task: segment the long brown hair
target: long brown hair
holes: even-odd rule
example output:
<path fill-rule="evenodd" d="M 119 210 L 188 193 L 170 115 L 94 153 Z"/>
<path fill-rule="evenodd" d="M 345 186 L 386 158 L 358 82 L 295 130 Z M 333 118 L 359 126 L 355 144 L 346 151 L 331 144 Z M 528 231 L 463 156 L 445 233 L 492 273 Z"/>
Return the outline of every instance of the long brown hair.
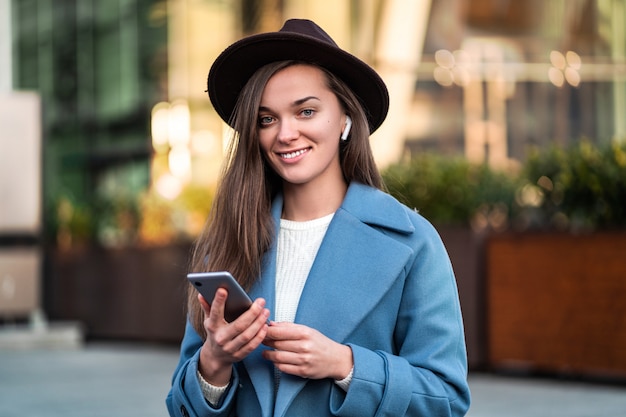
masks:
<path fill-rule="evenodd" d="M 232 117 L 233 134 L 231 138 L 220 181 L 206 225 L 195 245 L 191 260 L 191 272 L 228 270 L 246 290 L 250 289 L 260 274 L 262 259 L 274 239 L 275 227 L 270 211 L 272 200 L 282 188 L 282 180 L 267 163 L 261 151 L 258 138 L 258 111 L 263 90 L 269 79 L 280 70 L 295 64 L 310 64 L 297 61 L 280 61 L 261 67 L 248 81 L 241 92 Z M 353 122 L 349 140 L 341 141 L 340 160 L 345 182 L 357 181 L 381 189 L 383 185 L 380 174 L 376 167 L 369 142 L 369 128 L 365 112 L 358 99 L 345 83 L 329 71 L 319 67 L 325 73 L 328 88 L 336 94 L 346 114 L 350 115 Z M 193 286 L 188 286 L 188 310 L 189 318 L 196 331 L 204 337 L 203 313 L 197 300 L 197 294 Z"/>

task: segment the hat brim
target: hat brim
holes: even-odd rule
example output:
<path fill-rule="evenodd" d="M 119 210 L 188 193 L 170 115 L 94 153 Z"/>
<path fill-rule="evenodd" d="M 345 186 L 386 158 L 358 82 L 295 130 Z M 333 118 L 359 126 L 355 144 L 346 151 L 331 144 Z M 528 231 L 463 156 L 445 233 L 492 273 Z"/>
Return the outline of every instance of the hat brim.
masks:
<path fill-rule="evenodd" d="M 229 124 L 239 94 L 245 84 L 257 69 L 272 62 L 287 60 L 295 60 L 316 64 L 328 70 L 344 81 L 361 101 L 368 119 L 370 133 L 374 132 L 383 122 L 387 114 L 389 103 L 388 91 L 382 79 L 371 67 L 353 55 L 340 49 L 309 36 L 296 33 L 274 32 L 250 36 L 234 43 L 220 54 L 211 67 L 208 78 L 208 94 L 215 109 L 222 119 Z"/>

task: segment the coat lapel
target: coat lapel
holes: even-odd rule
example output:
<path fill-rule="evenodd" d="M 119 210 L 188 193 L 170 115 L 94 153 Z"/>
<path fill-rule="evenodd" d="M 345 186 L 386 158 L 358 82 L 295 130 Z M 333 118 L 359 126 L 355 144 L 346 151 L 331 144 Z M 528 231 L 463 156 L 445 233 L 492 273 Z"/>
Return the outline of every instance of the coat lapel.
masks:
<path fill-rule="evenodd" d="M 273 364 L 262 357 L 262 351 L 268 348 L 263 345 L 246 357 L 243 361 L 260 403 L 263 417 L 268 417 L 273 415 L 275 393 L 274 368 Z M 270 319 L 273 319 L 273 313 L 275 301 L 276 250 L 275 242 L 264 258 L 263 272 L 261 276 L 248 293 L 253 300 L 259 297 L 264 297 L 266 301 L 266 305 L 270 310 Z M 272 213 L 276 224 L 278 224 L 282 207 L 282 199 L 277 199 L 272 208 Z"/>
<path fill-rule="evenodd" d="M 405 246 L 353 218 L 349 213 L 339 211 L 335 216 L 321 246 L 302 293 L 295 321 L 315 329 L 339 343 L 345 342 L 349 335 L 378 303 L 398 278 L 412 252 Z M 288 376 L 282 378 L 277 395 L 275 416 L 283 416 L 291 402 L 306 383 L 306 379 Z M 346 294 L 346 288 L 350 288 L 350 292 Z"/>
<path fill-rule="evenodd" d="M 343 343 L 392 286 L 403 270 L 412 254 L 412 249 L 385 234 L 390 231 L 409 235 L 414 229 L 403 207 L 389 195 L 360 184 L 351 184 L 342 206 L 336 213 L 323 240 L 306 282 L 296 314 L 296 322 L 312 327 L 339 343 Z M 282 416 L 308 380 L 283 374 L 274 405 L 274 376 L 272 364 L 261 357 L 263 347 L 255 351 L 243 361 L 259 399 L 264 416 Z M 265 257 L 262 275 L 250 292 L 251 298 L 265 296 L 268 307 L 273 310 L 275 298 L 276 248 L 274 244 Z M 276 224 L 279 224 L 282 207 L 282 199 L 279 195 L 273 203 L 272 214 Z M 346 293 L 345 288 L 350 288 L 350 294 Z"/>
<path fill-rule="evenodd" d="M 336 214 L 318 253 L 304 289 L 295 321 L 314 328 L 341 344 L 357 326 L 378 303 L 398 278 L 411 255 L 411 250 L 406 246 L 361 222 L 345 211 L 340 210 Z"/>

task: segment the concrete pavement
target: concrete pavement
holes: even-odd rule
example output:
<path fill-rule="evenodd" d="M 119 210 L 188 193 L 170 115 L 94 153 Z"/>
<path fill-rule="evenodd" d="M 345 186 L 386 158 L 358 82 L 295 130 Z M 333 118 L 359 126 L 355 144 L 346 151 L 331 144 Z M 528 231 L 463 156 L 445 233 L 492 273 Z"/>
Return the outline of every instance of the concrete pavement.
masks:
<path fill-rule="evenodd" d="M 169 388 L 171 374 L 178 360 L 177 346 L 109 343 L 87 343 L 84 347 L 52 349 L 0 349 L 0 417 L 135 417 L 139 416 L 168 417 L 164 401 Z M 472 373 L 469 380 L 473 396 L 473 403 L 468 417 L 626 417 L 626 386 L 585 383 L 542 378 L 511 377 Z"/>

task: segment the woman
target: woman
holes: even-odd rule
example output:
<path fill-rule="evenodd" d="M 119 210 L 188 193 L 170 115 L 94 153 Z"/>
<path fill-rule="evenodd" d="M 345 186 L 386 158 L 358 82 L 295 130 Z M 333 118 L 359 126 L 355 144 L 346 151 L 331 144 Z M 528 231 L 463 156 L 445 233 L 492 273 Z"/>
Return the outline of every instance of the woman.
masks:
<path fill-rule="evenodd" d="M 341 49 L 317 24 L 306 20 L 288 20 L 280 31 L 246 37 L 227 48 L 214 63 L 208 77 L 208 91 L 215 110 L 237 131 L 207 225 L 197 243 L 192 262 L 194 271 L 230 271 L 255 300 L 250 309 L 229 324 L 223 319 L 227 290 L 219 289 L 213 300 L 205 300 L 190 289 L 188 323 L 167 403 L 171 416 L 463 416 L 469 406 L 465 344 L 456 286 L 449 259 L 437 233 L 426 220 L 385 193 L 369 147 L 369 134 L 379 127 L 388 112 L 388 95 L 384 82 L 368 65 Z"/>

